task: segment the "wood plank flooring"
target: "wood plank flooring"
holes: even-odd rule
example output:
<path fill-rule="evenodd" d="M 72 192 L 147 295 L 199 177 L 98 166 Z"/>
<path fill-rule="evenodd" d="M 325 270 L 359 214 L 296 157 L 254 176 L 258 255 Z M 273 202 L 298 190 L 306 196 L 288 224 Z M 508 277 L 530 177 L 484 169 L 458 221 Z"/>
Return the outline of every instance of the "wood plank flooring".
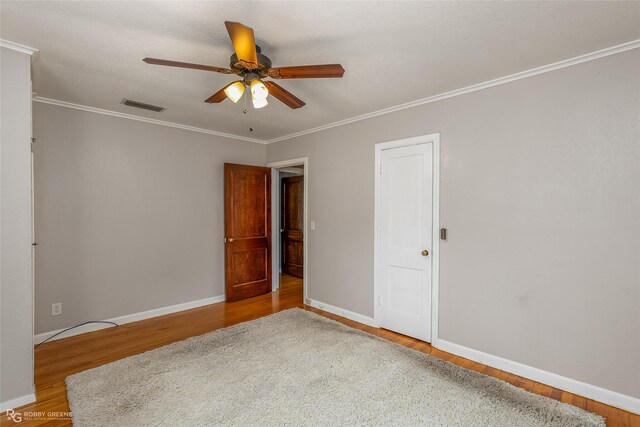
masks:
<path fill-rule="evenodd" d="M 37 348 L 35 352 L 35 368 L 36 402 L 16 409 L 17 412 L 69 412 L 64 379 L 69 375 L 194 336 L 242 322 L 248 321 L 286 309 L 297 307 L 312 311 L 350 326 L 453 363 L 500 379 L 537 394 L 553 398 L 605 416 L 608 426 L 640 427 L 640 416 L 493 368 L 441 351 L 424 342 L 389 331 L 371 327 L 303 305 L 301 280 L 290 276 L 282 276 L 281 289 L 273 293 L 232 303 L 220 303 L 119 326 L 47 343 Z M 19 426 L 70 426 L 70 420 L 45 418 L 37 420 L 23 420 Z M 17 425 L 1 414 L 0 425 Z"/>

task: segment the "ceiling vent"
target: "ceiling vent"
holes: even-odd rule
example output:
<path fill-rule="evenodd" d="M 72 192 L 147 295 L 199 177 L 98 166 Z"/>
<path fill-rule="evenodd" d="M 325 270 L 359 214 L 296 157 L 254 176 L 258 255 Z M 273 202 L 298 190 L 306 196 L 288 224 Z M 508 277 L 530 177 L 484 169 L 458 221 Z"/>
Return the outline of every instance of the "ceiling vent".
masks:
<path fill-rule="evenodd" d="M 133 100 L 128 99 L 124 98 L 126 99 L 123 99 L 122 104 L 132 107 L 148 110 L 156 112 L 161 112 L 165 110 L 166 108 L 164 107 L 148 104 Z"/>

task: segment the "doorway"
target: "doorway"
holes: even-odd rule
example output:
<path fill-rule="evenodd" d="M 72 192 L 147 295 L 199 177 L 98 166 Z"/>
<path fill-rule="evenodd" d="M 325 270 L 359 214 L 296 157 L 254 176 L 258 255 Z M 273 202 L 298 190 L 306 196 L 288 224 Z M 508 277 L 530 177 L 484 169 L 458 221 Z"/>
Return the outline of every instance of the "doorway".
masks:
<path fill-rule="evenodd" d="M 377 324 L 381 327 L 432 343 L 437 339 L 437 322 L 439 239 L 439 134 L 429 135 L 376 145 L 375 214 L 375 233 L 374 314 Z"/>
<path fill-rule="evenodd" d="M 280 268 L 281 274 L 296 277 L 302 280 L 303 276 L 303 256 L 304 250 L 303 246 L 304 236 L 303 229 L 304 223 L 303 216 L 304 172 L 303 168 L 289 168 L 288 171 L 280 171 L 280 197 L 281 201 L 280 206 L 281 207 L 279 220 L 280 226 Z"/>
<path fill-rule="evenodd" d="M 272 259 L 272 290 L 284 289 L 292 284 L 298 284 L 302 281 L 304 302 L 307 303 L 308 273 L 308 158 L 295 159 L 267 164 L 271 168 L 272 182 L 272 214 L 273 220 Z"/>

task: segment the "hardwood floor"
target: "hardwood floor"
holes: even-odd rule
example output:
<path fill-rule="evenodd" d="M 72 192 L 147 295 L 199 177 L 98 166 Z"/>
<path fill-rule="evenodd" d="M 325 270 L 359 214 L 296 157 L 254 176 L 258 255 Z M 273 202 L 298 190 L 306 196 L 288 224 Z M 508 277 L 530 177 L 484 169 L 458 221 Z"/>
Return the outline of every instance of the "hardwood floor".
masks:
<path fill-rule="evenodd" d="M 69 412 L 64 379 L 69 375 L 194 336 L 294 307 L 300 307 L 408 347 L 451 362 L 457 365 L 495 377 L 532 392 L 559 400 L 599 414 L 605 417 L 608 426 L 631 426 L 640 427 L 640 416 L 511 374 L 438 350 L 427 343 L 386 330 L 371 327 L 303 305 L 301 280 L 290 276 L 282 276 L 281 289 L 273 293 L 231 303 L 220 303 L 80 335 L 47 343 L 35 349 L 35 368 L 36 402 L 16 409 L 16 412 L 45 412 L 43 419 L 33 420 L 23 419 L 19 426 L 70 426 L 72 421 L 65 419 L 51 419 L 45 415 L 49 412 Z M 16 425 L 2 414 L 0 425 Z"/>

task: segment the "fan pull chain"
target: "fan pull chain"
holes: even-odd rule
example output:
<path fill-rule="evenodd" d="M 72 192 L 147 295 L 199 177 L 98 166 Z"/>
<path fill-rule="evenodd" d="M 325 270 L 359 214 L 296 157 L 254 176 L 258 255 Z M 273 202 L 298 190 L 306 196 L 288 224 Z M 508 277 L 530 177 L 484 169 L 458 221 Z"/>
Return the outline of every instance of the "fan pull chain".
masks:
<path fill-rule="evenodd" d="M 244 100 L 244 105 L 243 114 L 246 115 L 248 114 L 247 103 L 247 96 L 248 96 L 245 91 Z M 250 129 L 251 131 L 251 128 Z"/>
<path fill-rule="evenodd" d="M 245 91 L 244 100 L 244 105 L 243 114 L 247 115 L 248 114 L 249 119 L 249 128 L 250 132 L 253 132 L 253 115 L 248 113 L 247 103 L 248 95 Z"/>
<path fill-rule="evenodd" d="M 243 97 L 244 99 L 244 105 L 243 114 L 245 114 L 245 116 L 248 112 L 247 107 L 247 98 L 248 96 L 245 90 L 245 93 Z"/>

